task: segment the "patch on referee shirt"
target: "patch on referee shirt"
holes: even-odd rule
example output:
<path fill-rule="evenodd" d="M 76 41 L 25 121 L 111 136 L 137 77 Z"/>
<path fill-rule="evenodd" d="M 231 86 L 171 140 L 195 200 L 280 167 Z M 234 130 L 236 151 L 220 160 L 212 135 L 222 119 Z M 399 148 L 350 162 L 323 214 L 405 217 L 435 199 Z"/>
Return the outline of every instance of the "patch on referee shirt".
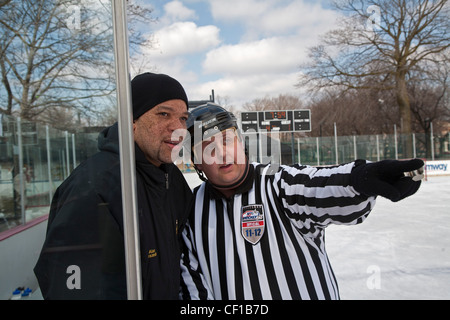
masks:
<path fill-rule="evenodd" d="M 264 209 L 263 205 L 255 204 L 242 207 L 241 212 L 241 233 L 244 239 L 254 245 L 259 242 L 264 233 L 265 227 L 265 218 Z"/>

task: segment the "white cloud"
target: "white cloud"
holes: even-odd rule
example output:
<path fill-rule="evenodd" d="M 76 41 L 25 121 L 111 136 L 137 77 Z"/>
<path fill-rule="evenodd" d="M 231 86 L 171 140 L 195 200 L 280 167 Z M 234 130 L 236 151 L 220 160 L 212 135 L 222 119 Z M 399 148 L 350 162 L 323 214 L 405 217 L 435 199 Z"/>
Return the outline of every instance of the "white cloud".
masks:
<path fill-rule="evenodd" d="M 212 14 L 215 19 L 229 21 L 241 21 L 250 20 L 255 17 L 259 17 L 269 10 L 270 8 L 277 1 L 269 0 L 244 0 L 246 1 L 238 0 L 229 0 L 225 1 L 221 0 L 209 0 L 211 7 Z"/>
<path fill-rule="evenodd" d="M 276 73 L 285 72 L 291 72 L 299 65 L 302 54 L 299 44 L 299 40 L 295 37 L 279 37 L 277 38 L 270 38 L 257 41 L 243 43 L 235 45 L 230 45 L 222 46 L 207 53 L 203 66 L 205 73 L 243 74 Z"/>
<path fill-rule="evenodd" d="M 292 2 L 286 6 L 282 7 L 276 7 L 269 11 L 264 16 L 255 27 L 267 34 L 276 34 L 296 30 L 300 31 L 305 29 L 314 34 L 325 31 L 323 29 L 328 29 L 335 20 L 337 16 L 333 11 L 324 9 L 320 5 L 297 0 Z"/>
<path fill-rule="evenodd" d="M 271 36 L 280 35 L 287 32 L 297 32 L 301 29 L 307 29 L 315 34 L 322 31 L 324 26 L 328 26 L 335 21 L 337 16 L 335 12 L 323 8 L 317 3 L 308 2 L 304 0 L 248 0 L 244 1 L 240 0 L 209 0 L 213 16 L 217 19 L 225 22 L 242 24 L 246 29 L 242 34 L 242 39 L 256 39 L 262 36 Z"/>
<path fill-rule="evenodd" d="M 179 80 L 185 87 L 190 99 L 197 100 L 206 98 L 213 88 L 218 96 L 225 97 L 238 108 L 243 104 L 257 98 L 282 94 L 301 95 L 302 92 L 294 87 L 298 80 L 299 72 L 299 65 L 303 63 L 307 57 L 307 48 L 317 44 L 318 36 L 334 27 L 337 14 L 330 10 L 321 7 L 320 3 L 303 0 L 182 0 L 168 2 L 164 7 L 165 14 L 160 21 L 160 29 L 154 32 L 154 37 L 157 42 L 156 47 L 145 55 L 156 67 L 156 71 L 170 74 Z M 209 2 L 210 7 L 202 7 L 201 11 L 210 8 L 214 22 L 208 21 L 208 25 L 202 25 L 205 14 L 200 11 L 196 12 L 186 7 L 195 8 L 200 3 Z M 226 32 L 238 30 L 238 43 L 232 42 L 236 35 L 231 36 Z"/>
<path fill-rule="evenodd" d="M 298 79 L 298 72 L 291 73 L 268 74 L 246 75 L 242 76 L 232 75 L 221 77 L 219 80 L 207 82 L 197 86 L 189 88 L 190 95 L 195 99 L 201 99 L 205 98 L 205 94 L 214 89 L 216 94 L 229 99 L 229 103 L 240 109 L 244 103 L 249 102 L 257 98 L 272 97 L 282 94 L 300 95 L 300 91 L 294 87 Z"/>
<path fill-rule="evenodd" d="M 159 50 L 166 58 L 200 52 L 210 49 L 220 44 L 219 33 L 220 30 L 214 25 L 198 27 L 194 22 L 177 22 L 155 32 L 154 37 L 157 43 L 155 49 Z"/>
<path fill-rule="evenodd" d="M 182 2 L 178 1 L 172 1 L 164 5 L 165 16 L 162 18 L 163 24 L 167 24 L 179 21 L 184 21 L 193 20 L 197 19 L 197 16 L 194 10 L 192 10 L 184 6 Z"/>
<path fill-rule="evenodd" d="M 337 16 L 334 12 L 323 8 L 317 4 L 299 0 L 276 1 L 272 0 L 250 0 L 246 1 L 234 0 L 227 1 L 209 0 L 213 13 L 217 18 L 235 23 L 241 22 L 244 26 L 240 43 L 223 45 L 208 52 L 203 63 L 203 71 L 208 74 L 241 75 L 252 75 L 264 73 L 299 72 L 298 67 L 307 60 L 307 48 L 317 44 L 318 36 L 333 27 Z"/>

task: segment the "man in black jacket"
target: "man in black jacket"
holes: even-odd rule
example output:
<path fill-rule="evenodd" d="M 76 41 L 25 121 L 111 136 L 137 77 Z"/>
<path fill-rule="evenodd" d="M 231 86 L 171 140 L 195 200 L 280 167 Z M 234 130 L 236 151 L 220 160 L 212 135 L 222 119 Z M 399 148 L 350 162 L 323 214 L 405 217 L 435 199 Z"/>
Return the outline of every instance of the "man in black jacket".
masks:
<path fill-rule="evenodd" d="M 76 168 L 57 190 L 52 200 L 45 243 L 34 271 L 45 299 L 127 299 L 124 253 L 122 202 L 119 156 L 118 129 L 117 123 L 99 133 L 98 146 L 100 151 Z M 172 137 L 177 129 L 186 129 L 188 103 L 186 93 L 178 81 L 166 75 L 146 73 L 134 78 L 132 82 L 133 122 L 135 145 L 137 190 L 140 237 L 142 281 L 144 299 L 178 299 L 180 280 L 180 262 L 179 235 L 187 217 L 187 210 L 192 199 L 192 193 L 180 171 L 172 162 L 171 157 L 181 146 L 181 141 Z"/>

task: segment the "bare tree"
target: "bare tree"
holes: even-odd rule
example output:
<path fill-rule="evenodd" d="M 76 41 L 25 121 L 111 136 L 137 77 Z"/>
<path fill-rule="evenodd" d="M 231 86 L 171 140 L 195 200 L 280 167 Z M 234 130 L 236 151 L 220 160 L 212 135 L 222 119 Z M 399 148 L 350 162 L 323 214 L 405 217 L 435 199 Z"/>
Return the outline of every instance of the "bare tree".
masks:
<path fill-rule="evenodd" d="M 408 91 L 410 95 L 412 113 L 415 120 L 416 130 L 420 131 L 429 132 L 431 123 L 433 123 L 436 132 L 445 132 L 445 128 L 450 120 L 450 106 L 449 77 L 449 71 L 448 67 L 433 71 L 436 77 L 434 81 L 428 79 L 425 81 L 416 81 L 408 85 Z M 420 78 L 421 74 L 416 77 Z"/>
<path fill-rule="evenodd" d="M 341 0 L 334 3 L 336 9 L 343 13 L 344 17 L 340 22 L 340 27 L 327 33 L 322 37 L 320 45 L 310 49 L 310 55 L 312 63 L 302 66 L 303 73 L 297 86 L 311 86 L 317 89 L 329 87 L 339 87 L 345 89 L 368 89 L 391 90 L 395 93 L 396 100 L 400 116 L 403 122 L 403 133 L 411 133 L 411 116 L 410 101 L 408 93 L 408 82 L 414 81 L 412 71 L 426 70 L 430 64 L 445 65 L 449 60 L 448 51 L 450 43 L 449 20 L 449 6 L 447 0 L 432 1 L 426 0 L 372 0 L 368 1 L 360 0 Z"/>
<path fill-rule="evenodd" d="M 249 111 L 254 111 L 275 110 L 288 110 L 301 109 L 303 108 L 303 104 L 302 100 L 298 97 L 292 95 L 288 95 L 280 94 L 278 97 L 254 99 L 252 102 L 246 103 L 244 104 L 243 109 Z"/>
<path fill-rule="evenodd" d="M 16 114 L 28 120 L 48 117 L 49 113 L 61 108 L 71 110 L 76 115 L 83 115 L 87 117 L 93 117 L 111 102 L 108 98 L 115 92 L 114 64 L 111 9 L 109 1 L 89 1 L 53 0 L 49 1 L 22 0 L 7 2 L 0 7 L 0 69 L 2 84 L 0 88 L 0 113 L 9 114 Z M 129 10 L 132 16 L 131 21 L 151 20 L 149 9 L 141 8 L 129 2 Z M 130 42 L 133 46 L 150 45 L 139 33 L 133 32 Z"/>
<path fill-rule="evenodd" d="M 398 117 L 398 110 L 391 107 L 395 103 L 395 99 L 388 91 L 366 90 L 351 90 L 343 92 L 336 89 L 328 89 L 316 97 L 310 105 L 312 120 L 312 129 L 311 136 L 330 136 L 334 135 L 334 123 L 336 123 L 339 135 L 343 136 L 356 135 L 361 135 L 388 134 L 393 133 L 395 124 Z"/>

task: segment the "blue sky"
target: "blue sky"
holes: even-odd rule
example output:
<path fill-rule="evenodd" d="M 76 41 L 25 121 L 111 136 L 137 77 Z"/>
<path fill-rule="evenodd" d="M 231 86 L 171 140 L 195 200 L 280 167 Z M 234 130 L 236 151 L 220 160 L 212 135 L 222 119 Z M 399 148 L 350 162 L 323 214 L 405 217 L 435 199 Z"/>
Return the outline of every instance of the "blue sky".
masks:
<path fill-rule="evenodd" d="M 301 95 L 301 91 L 294 87 L 299 74 L 299 65 L 307 60 L 307 48 L 316 44 L 319 36 L 335 26 L 337 14 L 328 8 L 328 1 L 284 0 L 179 0 L 172 1 L 151 0 L 133 0 L 153 8 L 153 17 L 157 18 L 157 22 L 147 25 L 148 36 L 152 36 L 154 41 L 153 49 L 144 51 L 138 60 L 146 62 L 143 67 L 133 69 L 135 73 L 148 70 L 168 74 L 179 80 L 186 89 L 190 100 L 207 99 L 213 89 L 223 102 L 238 109 L 246 102 L 250 102 L 254 99 L 288 94 Z"/>

